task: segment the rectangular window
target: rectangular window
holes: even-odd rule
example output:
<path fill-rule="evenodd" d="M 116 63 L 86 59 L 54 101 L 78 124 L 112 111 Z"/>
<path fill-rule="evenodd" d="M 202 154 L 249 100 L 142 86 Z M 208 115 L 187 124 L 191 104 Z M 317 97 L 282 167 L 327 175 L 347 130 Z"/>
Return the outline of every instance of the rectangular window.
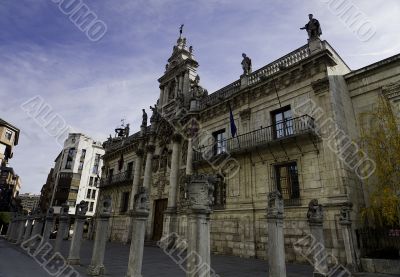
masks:
<path fill-rule="evenodd" d="M 292 112 L 290 108 L 290 106 L 287 106 L 272 112 L 272 118 L 273 122 L 272 122 L 274 129 L 274 137 L 275 139 L 285 137 L 293 134 L 293 119 Z"/>
<path fill-rule="evenodd" d="M 11 141 L 13 133 L 13 132 L 7 129 L 6 128 L 5 134 L 5 138 L 10 141 Z"/>
<path fill-rule="evenodd" d="M 100 161 L 100 154 L 96 154 L 95 157 L 94 165 L 92 173 L 94 174 L 98 174 Z"/>
<path fill-rule="evenodd" d="M 120 212 L 123 213 L 127 212 L 128 211 L 129 203 L 129 199 L 130 193 L 128 192 L 123 192 L 122 195 L 121 200 L 121 204 L 120 208 L 121 206 Z"/>
<path fill-rule="evenodd" d="M 94 202 L 90 202 L 89 207 L 89 212 L 93 212 L 94 204 Z"/>
<path fill-rule="evenodd" d="M 98 183 L 99 179 L 100 178 L 96 177 L 95 176 L 93 185 L 96 187 L 98 187 Z"/>
<path fill-rule="evenodd" d="M 96 190 L 92 190 L 92 199 L 95 199 L 96 197 Z"/>
<path fill-rule="evenodd" d="M 217 154 L 225 153 L 226 151 L 225 129 L 223 129 L 213 133 L 214 141 L 214 155 L 219 155 Z"/>
<path fill-rule="evenodd" d="M 89 186 L 93 186 L 93 177 L 90 177 L 89 182 Z"/>
<path fill-rule="evenodd" d="M 68 153 L 65 169 L 71 169 L 72 167 L 73 160 L 75 152 L 75 148 L 70 148 L 68 151 Z"/>
<path fill-rule="evenodd" d="M 133 162 L 129 162 L 127 166 L 127 177 L 130 178 L 133 174 Z"/>
<path fill-rule="evenodd" d="M 287 204 L 292 205 L 300 204 L 299 199 L 300 201 L 300 190 L 298 178 L 298 171 L 296 162 L 290 162 L 292 163 L 283 164 L 275 166 L 276 186 L 277 190 L 281 193 L 286 205 Z"/>
<path fill-rule="evenodd" d="M 87 192 L 86 198 L 89 199 L 90 199 L 91 193 L 91 189 L 88 189 Z"/>

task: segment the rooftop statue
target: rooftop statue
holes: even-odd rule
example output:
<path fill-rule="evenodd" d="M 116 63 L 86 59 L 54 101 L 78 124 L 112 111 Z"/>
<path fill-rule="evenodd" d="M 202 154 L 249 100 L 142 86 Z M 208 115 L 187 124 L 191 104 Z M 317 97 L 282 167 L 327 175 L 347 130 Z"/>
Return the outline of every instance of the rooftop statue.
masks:
<path fill-rule="evenodd" d="M 310 40 L 319 38 L 322 33 L 322 32 L 319 21 L 317 19 L 313 18 L 313 14 L 309 14 L 309 22 L 303 27 L 299 29 L 304 30 L 306 30 L 308 34 Z"/>
<path fill-rule="evenodd" d="M 142 126 L 146 127 L 147 125 L 147 121 L 148 117 L 146 112 L 145 109 L 142 109 L 143 114 L 142 117 Z"/>
<path fill-rule="evenodd" d="M 250 58 L 244 53 L 242 55 L 243 59 L 241 63 L 244 73 L 244 75 L 247 75 L 251 73 L 252 71 L 252 63 Z"/>

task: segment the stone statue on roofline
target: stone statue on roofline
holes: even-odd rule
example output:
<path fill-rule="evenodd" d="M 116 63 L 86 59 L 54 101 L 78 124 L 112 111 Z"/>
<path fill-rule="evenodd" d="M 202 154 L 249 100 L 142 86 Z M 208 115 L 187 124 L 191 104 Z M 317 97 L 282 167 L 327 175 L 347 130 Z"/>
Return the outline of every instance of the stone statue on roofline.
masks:
<path fill-rule="evenodd" d="M 142 125 L 143 127 L 147 127 L 147 121 L 148 117 L 146 112 L 145 109 L 142 109 L 143 114 L 142 117 Z"/>
<path fill-rule="evenodd" d="M 246 75 L 250 74 L 252 71 L 252 63 L 250 58 L 244 53 L 242 53 L 242 55 L 243 59 L 241 63 L 244 73 L 242 74 Z"/>
<path fill-rule="evenodd" d="M 310 40 L 319 39 L 320 35 L 322 35 L 322 32 L 319 21 L 317 19 L 313 18 L 313 14 L 309 14 L 309 21 L 305 26 L 300 28 L 302 30 L 306 30 L 308 34 L 308 36 Z"/>

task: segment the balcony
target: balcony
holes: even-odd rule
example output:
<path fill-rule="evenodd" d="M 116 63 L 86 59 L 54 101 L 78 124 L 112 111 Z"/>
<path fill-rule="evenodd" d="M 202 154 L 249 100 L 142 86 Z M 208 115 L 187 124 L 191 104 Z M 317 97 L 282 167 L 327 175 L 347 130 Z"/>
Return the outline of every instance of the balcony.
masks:
<path fill-rule="evenodd" d="M 314 119 L 308 115 L 304 115 L 299 117 L 294 118 L 283 121 L 276 124 L 243 134 L 219 142 L 215 141 L 211 144 L 205 146 L 201 146 L 194 154 L 194 161 L 197 162 L 205 160 L 205 157 L 212 157 L 228 153 L 237 153 L 247 151 L 256 148 L 271 145 L 278 142 L 282 142 L 287 140 L 314 133 Z"/>
<path fill-rule="evenodd" d="M 131 184 L 133 180 L 133 176 L 132 172 L 130 172 L 126 171 L 121 173 L 110 176 L 100 180 L 99 187 L 100 188 L 101 188 L 112 186 L 123 185 L 127 185 Z"/>

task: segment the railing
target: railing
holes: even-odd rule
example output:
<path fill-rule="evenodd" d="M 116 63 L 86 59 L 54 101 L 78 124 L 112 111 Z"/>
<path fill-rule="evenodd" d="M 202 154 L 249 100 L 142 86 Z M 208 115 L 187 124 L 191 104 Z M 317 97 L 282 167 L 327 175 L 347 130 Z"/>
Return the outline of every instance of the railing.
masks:
<path fill-rule="evenodd" d="M 314 119 L 308 115 L 304 115 L 296 118 L 289 119 L 279 123 L 237 136 L 233 138 L 226 139 L 222 141 L 214 141 L 212 144 L 200 146 L 198 150 L 194 154 L 194 161 L 199 161 L 204 159 L 204 157 L 210 157 L 225 153 L 232 153 L 260 146 L 265 145 L 271 142 L 285 139 L 303 134 L 312 132 L 314 128 Z"/>
<path fill-rule="evenodd" d="M 248 85 L 252 85 L 258 83 L 262 78 L 267 77 L 285 68 L 297 63 L 306 58 L 310 56 L 308 46 L 309 45 L 305 45 L 300 48 L 295 50 L 281 58 L 255 71 L 248 76 Z"/>
<path fill-rule="evenodd" d="M 280 71 L 285 68 L 295 64 L 309 57 L 310 55 L 308 47 L 308 44 L 297 49 L 267 65 L 255 71 L 247 76 L 248 79 L 247 83 L 249 86 L 257 83 L 263 79 L 276 73 Z M 202 101 L 201 106 L 203 108 L 216 104 L 222 100 L 228 98 L 240 90 L 241 85 L 241 81 L 238 80 L 218 90 L 211 94 L 205 99 Z"/>
<path fill-rule="evenodd" d="M 379 228 L 381 229 L 368 228 L 360 229 L 356 230 L 357 238 L 357 242 L 363 253 L 365 257 L 374 258 L 400 259 L 400 228 L 398 227 L 396 228 Z"/>
<path fill-rule="evenodd" d="M 133 180 L 133 176 L 132 172 L 126 172 L 128 171 L 113 175 L 111 177 L 107 177 L 103 179 L 100 180 L 99 188 L 101 188 L 113 185 L 122 185 L 127 184 Z"/>

